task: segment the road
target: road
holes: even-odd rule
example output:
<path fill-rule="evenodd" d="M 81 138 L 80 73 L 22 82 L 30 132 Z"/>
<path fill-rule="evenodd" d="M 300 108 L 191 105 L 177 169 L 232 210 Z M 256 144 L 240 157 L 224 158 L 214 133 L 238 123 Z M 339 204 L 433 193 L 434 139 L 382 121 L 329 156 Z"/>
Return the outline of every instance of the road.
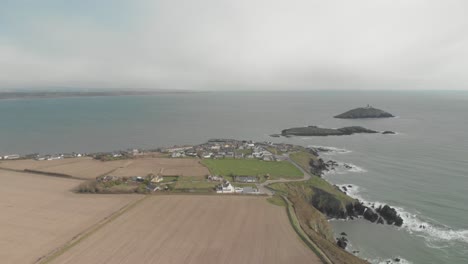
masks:
<path fill-rule="evenodd" d="M 268 180 L 262 183 L 260 183 L 256 185 L 260 193 L 266 194 L 270 196 L 274 195 L 274 191 L 268 188 L 268 185 L 275 183 L 295 182 L 308 180 L 312 177 L 310 173 L 305 170 L 290 158 L 288 153 L 287 161 L 288 161 L 298 168 L 304 175 L 305 176 L 301 179 L 295 179 L 295 180 L 280 178 L 282 179 L 272 180 Z"/>

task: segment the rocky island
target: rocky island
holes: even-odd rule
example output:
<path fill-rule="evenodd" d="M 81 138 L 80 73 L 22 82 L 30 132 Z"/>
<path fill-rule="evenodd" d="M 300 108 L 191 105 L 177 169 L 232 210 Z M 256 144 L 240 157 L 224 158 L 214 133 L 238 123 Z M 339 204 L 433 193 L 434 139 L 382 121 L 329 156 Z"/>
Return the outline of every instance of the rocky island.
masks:
<path fill-rule="evenodd" d="M 344 113 L 335 116 L 335 118 L 346 119 L 353 119 L 372 118 L 387 118 L 394 117 L 393 115 L 385 111 L 375 108 L 371 107 L 373 106 L 368 105 L 367 107 L 362 107 L 353 109 Z"/>
<path fill-rule="evenodd" d="M 309 126 L 305 127 L 299 127 L 282 130 L 281 135 L 284 136 L 335 136 L 350 135 L 358 133 L 378 133 L 377 131 L 371 130 L 363 127 L 357 126 L 345 127 L 336 129 L 328 128 L 322 128 L 315 126 Z"/>

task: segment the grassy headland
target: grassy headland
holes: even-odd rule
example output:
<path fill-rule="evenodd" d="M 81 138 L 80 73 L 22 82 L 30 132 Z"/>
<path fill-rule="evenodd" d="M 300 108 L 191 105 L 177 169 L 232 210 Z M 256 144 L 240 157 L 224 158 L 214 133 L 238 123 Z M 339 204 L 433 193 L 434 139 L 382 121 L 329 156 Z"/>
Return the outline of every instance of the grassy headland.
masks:
<path fill-rule="evenodd" d="M 333 263 L 342 263 L 359 264 L 367 262 L 338 247 L 334 237 L 332 228 L 326 217 L 344 217 L 347 211 L 347 207 L 358 201 L 350 197 L 328 182 L 318 176 L 313 175 L 310 179 L 306 181 L 278 183 L 271 184 L 269 187 L 276 191 L 278 195 L 284 195 L 291 203 L 300 226 L 307 235 Z M 298 165 L 307 171 L 311 171 L 310 162 L 319 158 L 312 153 L 305 151 L 300 151 L 290 154 L 290 158 Z"/>

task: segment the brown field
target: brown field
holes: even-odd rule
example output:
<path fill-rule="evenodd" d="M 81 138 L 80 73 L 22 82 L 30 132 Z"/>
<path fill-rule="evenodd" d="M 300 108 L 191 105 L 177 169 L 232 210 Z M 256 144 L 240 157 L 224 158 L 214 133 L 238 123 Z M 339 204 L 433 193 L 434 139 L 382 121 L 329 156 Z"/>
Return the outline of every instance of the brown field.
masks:
<path fill-rule="evenodd" d="M 61 165 L 68 164 L 90 159 L 91 158 L 69 158 L 71 159 L 66 159 L 46 161 L 28 160 L 8 160 L 0 161 L 0 167 L 5 168 L 17 170 L 32 169 L 39 169 L 44 168 Z"/>
<path fill-rule="evenodd" d="M 146 176 L 151 173 L 156 174 L 160 173 L 164 176 L 202 176 L 209 175 L 208 169 L 199 163 L 199 160 L 195 159 L 150 158 L 141 158 L 125 160 L 108 161 L 104 162 L 85 157 L 86 158 L 74 158 L 48 161 L 22 160 L 4 161 L 0 162 L 0 168 L 19 170 L 29 169 L 44 172 L 64 174 L 80 178 L 93 179 L 99 176 L 104 175 L 109 173 L 115 176 L 124 176 L 128 177 L 135 176 Z"/>
<path fill-rule="evenodd" d="M 276 206 L 266 202 L 265 198 L 234 196 L 206 196 L 173 195 L 169 196 L 152 196 L 103 227 L 55 259 L 52 263 L 208 263 L 321 263 L 310 249 L 306 247 L 293 230 L 283 207 Z"/>
<path fill-rule="evenodd" d="M 75 236 L 94 225 L 131 202 L 143 197 L 138 195 L 81 195 L 70 192 L 71 189 L 78 185 L 81 181 L 0 170 L 0 237 L 0 263 L 32 263 L 70 240 Z"/>
<path fill-rule="evenodd" d="M 210 174 L 207 168 L 200 164 L 198 159 L 193 159 L 185 158 L 187 159 L 177 158 L 143 158 L 139 159 L 134 159 L 132 163 L 124 168 L 120 168 L 111 174 L 117 176 L 145 176 L 151 173 L 156 174 L 160 173 L 164 176 L 204 176 Z"/>
<path fill-rule="evenodd" d="M 119 168 L 124 167 L 133 162 L 132 160 L 126 160 L 108 161 L 104 162 L 96 160 L 88 159 L 83 159 L 78 162 L 42 168 L 39 170 L 46 172 L 59 173 L 73 176 L 81 178 L 94 179 L 99 176 L 107 174 L 112 172 Z"/>
<path fill-rule="evenodd" d="M 106 174 L 116 169 L 130 164 L 133 160 L 121 160 L 104 162 L 85 157 L 83 158 L 74 158 L 58 160 L 46 161 L 27 160 L 7 161 L 0 162 L 0 167 L 3 168 L 18 170 L 25 170 L 25 169 L 41 171 L 42 172 L 59 173 L 81 178 L 93 179 L 101 175 Z"/>

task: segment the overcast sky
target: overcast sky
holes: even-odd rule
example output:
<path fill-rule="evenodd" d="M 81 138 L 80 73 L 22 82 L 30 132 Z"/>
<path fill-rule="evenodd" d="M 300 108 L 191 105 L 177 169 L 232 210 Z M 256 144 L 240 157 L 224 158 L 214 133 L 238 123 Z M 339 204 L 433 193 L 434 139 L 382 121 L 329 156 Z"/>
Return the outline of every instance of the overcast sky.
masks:
<path fill-rule="evenodd" d="M 216 90 L 259 89 L 268 90 L 291 89 L 468 89 L 468 0 L 434 0 L 235 0 L 98 0 L 63 1 L 55 0 L 0 0 L 0 91 L 11 89 L 79 88 L 96 89 L 110 88 L 119 89 L 193 89 Z"/>

